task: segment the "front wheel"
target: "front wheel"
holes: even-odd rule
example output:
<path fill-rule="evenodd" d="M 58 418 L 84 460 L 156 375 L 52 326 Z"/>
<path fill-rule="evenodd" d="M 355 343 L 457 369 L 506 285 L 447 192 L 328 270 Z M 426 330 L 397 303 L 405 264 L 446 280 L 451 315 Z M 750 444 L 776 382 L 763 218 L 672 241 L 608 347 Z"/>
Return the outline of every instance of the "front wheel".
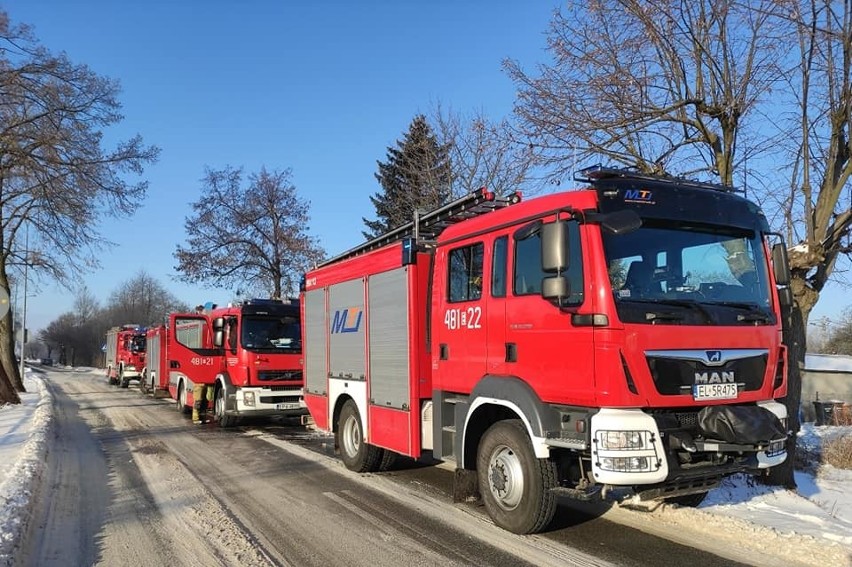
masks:
<path fill-rule="evenodd" d="M 336 432 L 336 446 L 339 447 L 341 458 L 345 466 L 349 469 L 356 472 L 373 472 L 377 470 L 382 457 L 382 450 L 365 442 L 360 416 L 356 404 L 350 399 L 344 405 L 341 411 Z"/>
<path fill-rule="evenodd" d="M 128 388 L 130 379 L 126 377 L 123 368 L 119 373 L 119 384 L 121 388 Z"/>
<path fill-rule="evenodd" d="M 221 387 L 216 389 L 214 404 L 214 412 L 215 418 L 219 426 L 223 428 L 228 428 L 234 426 L 237 420 L 236 416 L 230 416 L 226 414 L 226 395 L 225 388 Z"/>
<path fill-rule="evenodd" d="M 518 420 L 507 420 L 495 423 L 485 433 L 479 445 L 477 460 L 477 470 L 479 489 L 489 515 L 498 526 L 517 534 L 526 534 L 540 532 L 550 523 L 556 510 L 556 496 L 552 490 L 557 484 L 556 467 L 552 460 L 536 458 L 524 425 Z"/>

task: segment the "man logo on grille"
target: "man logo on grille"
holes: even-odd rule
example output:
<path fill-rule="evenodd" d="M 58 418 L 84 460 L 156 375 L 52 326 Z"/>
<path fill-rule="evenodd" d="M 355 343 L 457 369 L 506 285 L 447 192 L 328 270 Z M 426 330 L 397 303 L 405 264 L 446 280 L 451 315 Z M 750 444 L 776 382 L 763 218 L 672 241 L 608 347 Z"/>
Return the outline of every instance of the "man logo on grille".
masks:
<path fill-rule="evenodd" d="M 714 362 L 721 362 L 722 353 L 718 350 L 713 350 L 711 351 L 706 351 L 706 355 L 709 362 L 713 363 Z"/>

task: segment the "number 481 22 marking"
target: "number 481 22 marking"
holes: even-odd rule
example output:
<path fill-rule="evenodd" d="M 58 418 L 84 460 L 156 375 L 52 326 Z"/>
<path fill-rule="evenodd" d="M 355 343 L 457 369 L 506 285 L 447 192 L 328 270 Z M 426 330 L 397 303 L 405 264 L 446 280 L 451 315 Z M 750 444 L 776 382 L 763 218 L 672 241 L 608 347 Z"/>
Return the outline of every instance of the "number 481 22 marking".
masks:
<path fill-rule="evenodd" d="M 445 315 L 445 325 L 449 330 L 466 329 L 477 329 L 481 328 L 481 307 L 470 307 L 466 308 L 451 308 L 446 310 Z"/>

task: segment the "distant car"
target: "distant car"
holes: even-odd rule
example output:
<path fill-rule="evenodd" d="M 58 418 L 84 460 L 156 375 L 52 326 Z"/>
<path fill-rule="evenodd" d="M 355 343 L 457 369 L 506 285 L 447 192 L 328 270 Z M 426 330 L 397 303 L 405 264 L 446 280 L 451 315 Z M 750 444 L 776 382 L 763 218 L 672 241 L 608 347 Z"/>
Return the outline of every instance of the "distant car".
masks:
<path fill-rule="evenodd" d="M 53 360 L 50 358 L 42 358 L 41 360 L 41 364 L 47 366 L 53 366 Z"/>

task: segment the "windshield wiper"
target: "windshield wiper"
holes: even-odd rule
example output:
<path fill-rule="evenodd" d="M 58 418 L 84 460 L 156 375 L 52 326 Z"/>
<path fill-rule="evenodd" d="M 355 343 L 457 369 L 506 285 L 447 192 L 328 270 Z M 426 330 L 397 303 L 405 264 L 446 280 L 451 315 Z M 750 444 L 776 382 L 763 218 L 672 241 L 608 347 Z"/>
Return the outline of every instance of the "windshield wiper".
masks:
<path fill-rule="evenodd" d="M 657 299 L 626 299 L 626 301 L 631 301 L 639 303 L 649 303 L 661 305 L 670 305 L 690 308 L 699 311 L 708 323 L 712 323 L 713 319 L 709 310 L 698 302 L 691 300 L 670 299 L 666 298 L 661 298 Z M 683 320 L 682 314 L 672 313 L 664 313 L 650 312 L 646 314 L 646 320 L 661 319 L 675 320 L 677 318 Z M 648 315 L 656 315 L 651 317 Z"/>
<path fill-rule="evenodd" d="M 734 308 L 747 310 L 749 313 L 737 315 L 737 321 L 754 322 L 761 322 L 770 323 L 774 321 L 774 317 L 768 314 L 760 307 L 754 303 L 742 302 L 732 302 L 727 301 L 723 302 L 716 302 L 716 304 Z"/>

